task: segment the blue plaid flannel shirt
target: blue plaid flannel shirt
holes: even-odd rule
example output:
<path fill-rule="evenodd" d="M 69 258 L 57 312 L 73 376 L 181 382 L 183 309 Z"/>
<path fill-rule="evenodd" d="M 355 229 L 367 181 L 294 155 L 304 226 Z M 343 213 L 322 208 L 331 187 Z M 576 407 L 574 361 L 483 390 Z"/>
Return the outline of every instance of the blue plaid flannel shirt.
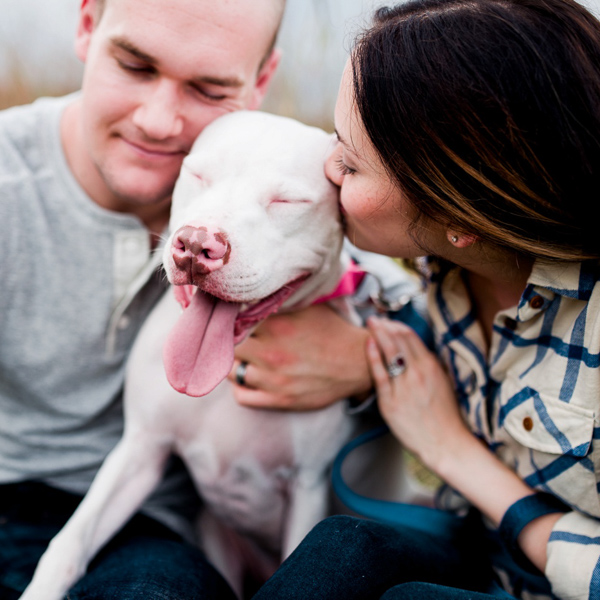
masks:
<path fill-rule="evenodd" d="M 459 401 L 471 429 L 506 464 L 534 489 L 552 493 L 573 509 L 556 522 L 549 541 L 545 574 L 555 596 L 535 594 L 512 586 L 505 573 L 502 578 L 507 589 L 521 598 L 548 598 L 575 599 L 600 598 L 600 508 L 598 483 L 600 471 L 600 427 L 600 266 L 593 264 L 550 264 L 536 261 L 519 305 L 496 315 L 491 343 L 486 355 L 483 333 L 475 318 L 460 269 L 431 264 L 431 284 L 428 290 L 428 306 L 441 358 L 455 381 Z"/>

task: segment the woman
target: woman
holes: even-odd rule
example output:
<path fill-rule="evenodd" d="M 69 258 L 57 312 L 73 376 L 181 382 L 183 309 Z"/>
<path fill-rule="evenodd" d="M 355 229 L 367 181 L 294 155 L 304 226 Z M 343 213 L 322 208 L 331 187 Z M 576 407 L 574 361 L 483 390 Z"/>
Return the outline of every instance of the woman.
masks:
<path fill-rule="evenodd" d="M 600 237 L 591 211 L 600 188 L 600 25 L 587 11 L 570 0 L 414 0 L 395 8 L 378 10 L 374 25 L 359 39 L 343 77 L 335 115 L 338 143 L 325 168 L 329 178 L 341 188 L 340 202 L 350 240 L 363 249 L 409 259 L 425 256 L 429 309 L 441 363 L 406 325 L 381 319 L 369 322 L 368 355 L 381 413 L 394 435 L 455 491 L 439 499 L 445 508 L 471 505 L 482 515 L 485 528 L 470 527 L 460 539 L 430 537 L 407 528 L 400 529 L 339 516 L 319 524 L 255 598 L 268 598 L 485 598 L 492 578 L 489 565 L 501 574 L 502 583 L 516 598 L 600 598 L 600 505 L 598 496 L 600 385 L 599 369 Z"/>

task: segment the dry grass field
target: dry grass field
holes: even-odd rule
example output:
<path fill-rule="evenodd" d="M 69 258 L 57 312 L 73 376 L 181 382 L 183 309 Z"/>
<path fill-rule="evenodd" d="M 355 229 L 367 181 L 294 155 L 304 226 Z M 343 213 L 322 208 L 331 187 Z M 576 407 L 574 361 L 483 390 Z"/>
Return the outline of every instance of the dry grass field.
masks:
<path fill-rule="evenodd" d="M 383 0 L 287 0 L 288 4 L 278 43 L 283 50 L 283 59 L 263 109 L 269 112 L 290 116 L 331 131 L 333 127 L 332 119 L 337 89 L 352 33 L 356 28 L 357 15 L 364 15 L 370 12 L 372 4 Z M 80 64 L 74 56 L 71 38 L 75 29 L 77 0 L 25 0 L 1 0 L 8 4 L 2 8 L 8 11 L 0 22 L 0 109 L 17 104 L 27 103 L 42 95 L 58 96 L 76 89 L 80 78 Z"/>
<path fill-rule="evenodd" d="M 17 76 L 11 77 L 8 85 L 4 84 L 0 85 L 0 110 L 12 106 L 26 104 L 31 102 L 36 98 L 42 96 L 59 96 L 73 91 L 73 88 L 64 88 L 57 86 L 45 86 L 42 88 L 36 88 Z"/>

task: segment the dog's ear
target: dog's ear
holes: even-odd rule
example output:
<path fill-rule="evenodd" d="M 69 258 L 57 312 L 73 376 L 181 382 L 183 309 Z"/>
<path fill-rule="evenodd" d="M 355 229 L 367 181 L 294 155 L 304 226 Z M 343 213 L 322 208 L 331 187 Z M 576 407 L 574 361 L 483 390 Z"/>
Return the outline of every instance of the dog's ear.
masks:
<path fill-rule="evenodd" d="M 273 77 L 281 59 L 281 50 L 277 48 L 274 48 L 259 70 L 252 94 L 247 108 L 251 110 L 255 110 L 259 108 L 268 90 Z"/>
<path fill-rule="evenodd" d="M 100 9 L 97 5 L 96 0 L 82 0 L 81 3 L 75 41 L 75 50 L 78 57 L 82 62 L 86 61 L 92 34 L 101 15 Z"/>

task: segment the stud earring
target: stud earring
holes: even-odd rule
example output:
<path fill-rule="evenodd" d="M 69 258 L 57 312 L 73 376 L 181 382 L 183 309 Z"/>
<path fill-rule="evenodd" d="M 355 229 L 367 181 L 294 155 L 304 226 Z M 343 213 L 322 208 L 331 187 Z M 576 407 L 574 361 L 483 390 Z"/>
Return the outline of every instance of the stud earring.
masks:
<path fill-rule="evenodd" d="M 459 240 L 459 236 L 457 235 L 452 235 L 450 239 L 453 244 L 456 244 Z"/>

